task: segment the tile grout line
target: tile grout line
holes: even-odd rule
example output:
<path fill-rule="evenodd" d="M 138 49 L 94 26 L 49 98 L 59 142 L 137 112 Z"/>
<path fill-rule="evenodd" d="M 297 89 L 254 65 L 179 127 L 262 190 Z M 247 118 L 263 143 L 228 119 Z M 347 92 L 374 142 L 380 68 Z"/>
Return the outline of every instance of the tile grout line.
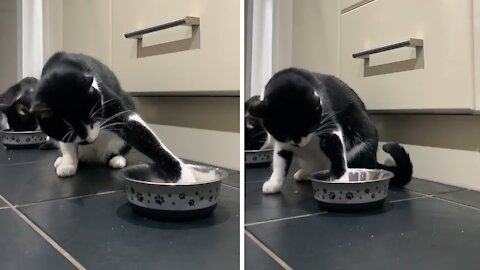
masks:
<path fill-rule="evenodd" d="M 22 204 L 16 205 L 13 207 L 22 208 L 20 207 L 25 207 L 42 204 L 47 203 L 62 201 L 66 201 L 76 199 L 86 198 L 96 196 L 111 194 L 119 192 L 124 191 L 123 188 L 122 190 L 118 190 L 108 191 L 91 194 L 82 195 L 70 197 L 54 199 L 37 202 Z"/>
<path fill-rule="evenodd" d="M 249 231 L 245 230 L 244 232 L 247 237 L 251 240 L 261 249 L 285 270 L 293 270 L 293 268 L 291 267 L 277 255 L 270 249 L 252 234 Z"/>
<path fill-rule="evenodd" d="M 240 188 L 235 186 L 224 183 L 221 184 L 227 187 L 229 187 L 236 190 L 239 190 Z"/>
<path fill-rule="evenodd" d="M 57 243 L 46 233 L 42 230 L 26 216 L 7 200 L 1 195 L 0 194 L 0 199 L 2 200 L 22 219 L 36 232 L 56 250 L 78 269 L 86 270 L 86 268 L 82 265 L 71 255 Z"/>
<path fill-rule="evenodd" d="M 429 195 L 425 195 L 423 196 L 410 198 L 400 199 L 396 200 L 388 201 L 390 203 L 394 203 L 408 201 L 416 200 L 421 199 L 430 198 L 430 196 Z"/>
<path fill-rule="evenodd" d="M 317 212 L 309 214 L 295 216 L 287 217 L 283 218 L 273 219 L 262 221 L 249 223 L 245 223 L 245 227 L 253 226 L 258 225 L 288 220 L 297 219 L 307 217 L 320 215 L 330 213 L 327 211 L 320 211 L 322 212 Z M 420 194 L 424 196 L 418 197 L 408 198 L 395 200 L 391 201 L 387 201 L 390 203 L 394 203 L 413 200 L 429 198 L 434 198 L 433 196 L 419 193 Z"/>
<path fill-rule="evenodd" d="M 453 204 L 460 206 L 467 207 L 465 208 L 473 209 L 479 211 L 480 211 L 480 209 L 476 207 L 464 204 L 457 202 L 452 201 L 444 198 L 432 196 L 431 198 L 434 199 L 442 201 Z"/>
<path fill-rule="evenodd" d="M 296 219 L 307 217 L 315 216 L 328 213 L 327 211 L 322 211 L 318 212 L 295 216 L 280 218 L 267 220 L 263 221 L 248 223 L 245 224 L 245 227 L 253 226 L 258 225 L 265 224 L 269 223 L 282 221 Z"/>

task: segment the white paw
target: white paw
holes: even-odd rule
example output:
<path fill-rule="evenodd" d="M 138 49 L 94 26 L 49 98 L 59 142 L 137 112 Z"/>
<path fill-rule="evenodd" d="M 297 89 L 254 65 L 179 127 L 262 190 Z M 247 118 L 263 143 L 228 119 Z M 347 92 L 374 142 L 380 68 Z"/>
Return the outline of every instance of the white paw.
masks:
<path fill-rule="evenodd" d="M 340 178 L 336 179 L 332 176 L 332 180 L 331 178 L 332 181 L 343 182 L 349 182 L 349 180 L 348 173 L 344 173 L 346 174 L 343 174 Z"/>
<path fill-rule="evenodd" d="M 297 181 L 307 181 L 309 176 L 310 175 L 303 170 L 302 169 L 298 170 L 294 175 L 293 178 Z"/>
<path fill-rule="evenodd" d="M 264 194 L 268 194 L 277 193 L 281 190 L 283 184 L 278 181 L 273 180 L 269 180 L 263 184 L 262 190 Z"/>
<path fill-rule="evenodd" d="M 177 183 L 191 183 L 196 182 L 196 179 L 192 172 L 190 168 L 185 165 L 182 164 L 181 167 L 181 175 Z"/>
<path fill-rule="evenodd" d="M 56 168 L 62 163 L 63 157 L 61 156 L 59 157 L 58 157 L 54 163 L 54 167 Z"/>
<path fill-rule="evenodd" d="M 66 177 L 74 175 L 76 173 L 77 167 L 76 165 L 68 164 L 59 164 L 56 168 L 56 170 L 57 176 L 62 177 Z"/>
<path fill-rule="evenodd" d="M 119 155 L 114 157 L 109 160 L 109 166 L 112 168 L 118 169 L 123 168 L 126 166 L 126 160 L 123 156 Z"/>

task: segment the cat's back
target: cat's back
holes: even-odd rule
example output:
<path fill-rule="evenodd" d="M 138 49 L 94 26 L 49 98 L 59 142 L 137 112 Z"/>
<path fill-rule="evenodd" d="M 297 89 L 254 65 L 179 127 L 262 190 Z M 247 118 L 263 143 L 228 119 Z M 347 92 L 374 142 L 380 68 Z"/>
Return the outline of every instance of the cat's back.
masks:
<path fill-rule="evenodd" d="M 321 83 L 325 86 L 325 90 L 328 96 L 331 101 L 333 107 L 342 107 L 348 105 L 353 105 L 359 108 L 359 109 L 366 110 L 365 106 L 363 102 L 353 89 L 340 79 L 332 75 L 323 74 L 319 73 L 312 73 L 320 83 Z"/>

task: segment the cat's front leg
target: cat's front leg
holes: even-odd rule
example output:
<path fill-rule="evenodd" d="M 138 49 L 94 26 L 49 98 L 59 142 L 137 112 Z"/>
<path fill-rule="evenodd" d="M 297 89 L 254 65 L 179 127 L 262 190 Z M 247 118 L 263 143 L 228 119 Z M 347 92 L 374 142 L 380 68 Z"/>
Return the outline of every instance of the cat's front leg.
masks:
<path fill-rule="evenodd" d="M 345 148 L 341 131 L 337 131 L 332 133 L 322 135 L 320 138 L 320 147 L 330 162 L 330 173 L 332 180 L 343 180 L 346 178 L 347 164 Z"/>
<path fill-rule="evenodd" d="M 167 149 L 156 135 L 136 113 L 133 113 L 128 116 L 126 122 L 118 129 L 116 131 L 124 140 L 154 161 L 157 172 L 162 179 L 180 183 L 191 182 L 195 182 L 196 180 L 192 172 L 183 162 Z"/>
<path fill-rule="evenodd" d="M 281 189 L 284 181 L 288 172 L 293 156 L 293 152 L 283 149 L 279 143 L 275 142 L 274 150 L 273 163 L 273 171 L 271 176 L 269 180 L 264 183 L 262 189 L 263 193 L 267 194 L 278 193 Z"/>
<path fill-rule="evenodd" d="M 59 144 L 62 155 L 55 161 L 54 166 L 56 170 L 57 176 L 62 177 L 66 177 L 71 176 L 75 174 L 78 167 L 78 162 L 77 149 L 75 143 L 66 143 L 60 142 Z"/>

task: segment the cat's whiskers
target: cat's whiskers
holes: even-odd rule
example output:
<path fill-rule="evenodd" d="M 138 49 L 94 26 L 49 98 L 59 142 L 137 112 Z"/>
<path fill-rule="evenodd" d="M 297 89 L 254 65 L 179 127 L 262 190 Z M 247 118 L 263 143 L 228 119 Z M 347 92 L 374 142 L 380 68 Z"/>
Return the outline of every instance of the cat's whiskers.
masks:
<path fill-rule="evenodd" d="M 126 111 L 122 111 L 113 115 L 106 119 L 101 123 L 100 124 L 100 128 L 103 128 L 108 122 L 109 121 L 122 114 L 129 113 L 133 112 L 130 110 L 124 110 Z"/>

